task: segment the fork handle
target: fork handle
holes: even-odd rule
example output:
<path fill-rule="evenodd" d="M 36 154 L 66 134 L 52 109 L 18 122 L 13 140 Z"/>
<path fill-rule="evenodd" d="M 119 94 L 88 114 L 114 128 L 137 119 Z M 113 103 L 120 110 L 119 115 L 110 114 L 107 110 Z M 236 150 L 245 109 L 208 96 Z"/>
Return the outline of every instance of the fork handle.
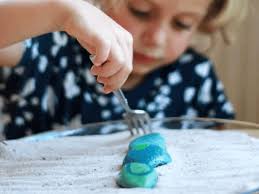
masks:
<path fill-rule="evenodd" d="M 121 89 L 117 89 L 119 90 L 113 91 L 113 92 L 115 96 L 116 96 L 120 103 L 126 111 L 127 112 L 131 112 L 131 108 L 129 107 L 128 102 Z"/>

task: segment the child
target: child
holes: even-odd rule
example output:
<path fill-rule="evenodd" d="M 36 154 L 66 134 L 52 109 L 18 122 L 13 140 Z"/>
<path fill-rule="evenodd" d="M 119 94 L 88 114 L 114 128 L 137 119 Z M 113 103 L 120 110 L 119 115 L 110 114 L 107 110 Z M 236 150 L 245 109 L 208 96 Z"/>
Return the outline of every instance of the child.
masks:
<path fill-rule="evenodd" d="M 174 116 L 180 116 L 233 118 L 234 114 L 231 104 L 225 96 L 222 85 L 215 73 L 211 61 L 190 47 L 191 41 L 194 34 L 200 31 L 208 34 L 225 28 L 245 6 L 247 1 L 231 0 L 194 0 L 161 0 L 126 0 L 94 1 L 105 13 L 100 13 L 96 8 L 84 1 L 60 0 L 55 3 L 54 16 L 48 5 L 54 6 L 52 1 L 37 1 L 38 6 L 42 4 L 47 6 L 37 10 L 38 15 L 44 8 L 46 12 L 42 17 L 36 29 L 27 36 L 26 31 L 17 41 L 31 36 L 58 30 L 67 32 L 56 32 L 44 35 L 27 40 L 21 54 L 15 55 L 23 57 L 11 61 L 16 61 L 16 65 L 7 77 L 1 92 L 5 99 L 4 113 L 9 115 L 9 120 L 6 124 L 4 133 L 8 139 L 18 138 L 26 135 L 56 128 L 57 124 L 70 126 L 75 121 L 79 120 L 81 124 L 100 121 L 120 119 L 123 111 L 116 98 L 111 94 L 104 94 L 98 82 L 104 84 L 104 91 L 108 93 L 122 86 L 131 107 L 135 109 L 146 109 L 152 117 L 160 118 Z M 125 66 L 130 70 L 131 57 L 130 52 L 130 38 L 121 26 L 133 35 L 133 71 L 125 82 L 128 71 L 120 73 Z M 89 54 L 97 54 L 93 68 L 89 58 Z M 95 41 L 101 39 L 104 43 L 108 37 L 109 46 L 100 46 L 102 41 Z M 52 25 L 59 28 L 47 28 Z M 68 33 L 78 39 L 71 38 Z M 98 49 L 103 53 L 98 55 Z M 77 39 L 81 43 L 82 47 L 78 44 Z M 61 17 L 58 13 L 66 15 Z M 8 41 L 3 41 L 6 46 Z M 11 1 L 16 3 L 23 1 Z M 125 41 L 124 35 L 128 36 Z M 87 49 L 88 54 L 83 48 Z"/>

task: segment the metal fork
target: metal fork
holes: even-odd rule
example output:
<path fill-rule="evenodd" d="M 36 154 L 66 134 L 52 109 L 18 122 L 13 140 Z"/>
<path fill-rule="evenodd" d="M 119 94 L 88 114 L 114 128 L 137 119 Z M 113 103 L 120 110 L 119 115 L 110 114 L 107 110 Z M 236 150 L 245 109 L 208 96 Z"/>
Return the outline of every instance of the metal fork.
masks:
<path fill-rule="evenodd" d="M 123 116 L 127 123 L 130 131 L 131 135 L 137 134 L 141 134 L 141 130 L 144 134 L 151 132 L 152 132 L 150 116 L 149 115 L 146 111 L 142 110 L 134 110 L 129 107 L 128 102 L 123 93 L 121 89 L 119 89 L 113 92 L 115 96 L 116 96 L 123 108 L 124 108 L 125 112 L 123 115 Z M 136 133 L 134 133 L 134 128 L 135 130 Z"/>

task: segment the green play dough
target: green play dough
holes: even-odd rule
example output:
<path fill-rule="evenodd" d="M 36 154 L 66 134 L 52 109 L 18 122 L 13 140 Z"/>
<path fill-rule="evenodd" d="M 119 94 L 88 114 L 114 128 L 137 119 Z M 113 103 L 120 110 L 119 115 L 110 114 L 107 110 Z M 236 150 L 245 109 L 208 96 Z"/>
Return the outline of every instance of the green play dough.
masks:
<path fill-rule="evenodd" d="M 143 150 L 150 145 L 148 144 L 140 144 L 135 146 L 134 145 L 134 150 L 139 150 L 137 151 Z"/>
<path fill-rule="evenodd" d="M 123 166 L 121 171 L 117 179 L 117 184 L 122 187 L 129 188 L 139 187 L 148 188 L 154 188 L 157 182 L 158 176 L 155 170 L 151 167 L 146 164 L 142 163 L 128 163 Z"/>

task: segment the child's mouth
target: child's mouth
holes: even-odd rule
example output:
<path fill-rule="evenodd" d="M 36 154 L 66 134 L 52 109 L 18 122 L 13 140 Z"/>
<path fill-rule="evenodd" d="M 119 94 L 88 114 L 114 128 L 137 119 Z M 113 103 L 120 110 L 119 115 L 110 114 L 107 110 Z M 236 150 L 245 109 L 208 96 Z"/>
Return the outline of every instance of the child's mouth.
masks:
<path fill-rule="evenodd" d="M 151 57 L 141 53 L 136 52 L 135 51 L 133 55 L 134 59 L 134 63 L 141 64 L 148 64 L 153 63 L 157 61 L 157 58 Z"/>

